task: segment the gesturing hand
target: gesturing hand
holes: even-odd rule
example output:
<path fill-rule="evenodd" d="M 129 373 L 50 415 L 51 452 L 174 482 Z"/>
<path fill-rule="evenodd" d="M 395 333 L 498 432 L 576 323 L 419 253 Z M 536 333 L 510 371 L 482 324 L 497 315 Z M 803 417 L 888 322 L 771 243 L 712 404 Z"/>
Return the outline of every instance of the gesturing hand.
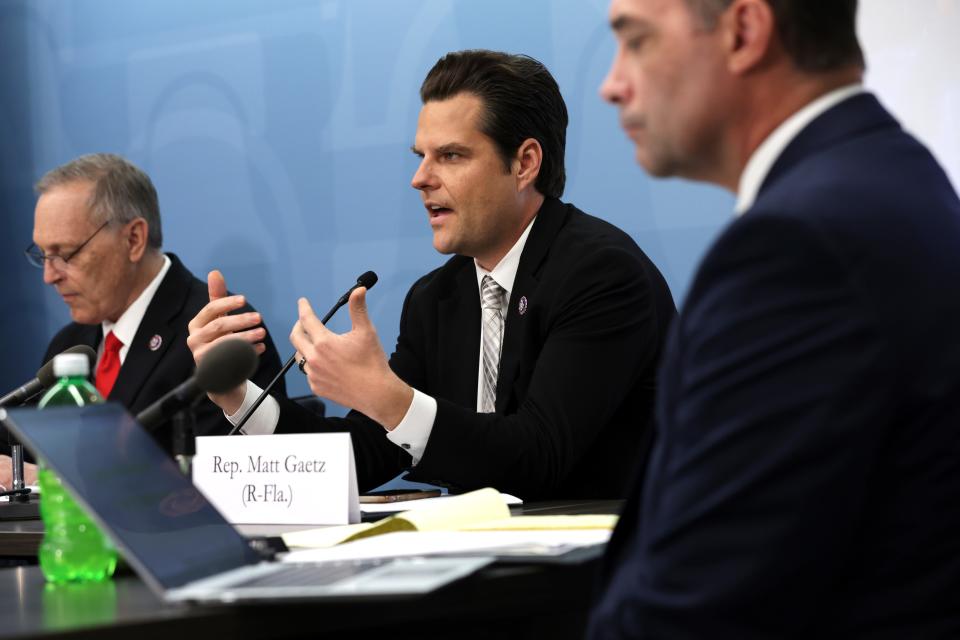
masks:
<path fill-rule="evenodd" d="M 309 302 L 304 297 L 298 300 L 299 317 L 290 334 L 290 341 L 306 361 L 304 369 L 310 388 L 315 394 L 360 411 L 390 430 L 403 419 L 413 397 L 413 390 L 396 376 L 390 368 L 375 329 L 369 317 L 365 300 L 366 289 L 360 286 L 350 295 L 349 310 L 352 326 L 349 332 L 339 335 L 326 328 L 314 312 Z"/>
<path fill-rule="evenodd" d="M 250 312 L 233 315 L 227 315 L 232 311 L 242 308 L 246 302 L 245 297 L 241 295 L 228 295 L 224 277 L 217 269 L 208 273 L 208 291 L 209 301 L 188 324 L 189 335 L 187 339 L 187 344 L 197 364 L 209 349 L 226 339 L 237 338 L 247 341 L 253 345 L 258 355 L 264 353 L 265 347 L 262 341 L 266 336 L 266 329 L 260 325 L 263 320 L 258 312 Z M 228 414 L 235 413 L 242 403 L 245 392 L 245 385 L 241 385 L 232 391 L 222 394 L 209 394 L 210 398 Z"/>

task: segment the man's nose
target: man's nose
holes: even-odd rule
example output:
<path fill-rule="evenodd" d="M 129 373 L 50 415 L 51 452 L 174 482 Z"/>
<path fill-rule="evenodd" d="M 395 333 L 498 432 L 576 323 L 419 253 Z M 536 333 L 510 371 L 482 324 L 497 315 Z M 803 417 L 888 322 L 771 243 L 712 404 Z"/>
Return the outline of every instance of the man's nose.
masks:
<path fill-rule="evenodd" d="M 425 157 L 421 162 L 411 181 L 411 186 L 419 191 L 436 187 L 436 178 L 433 172 L 431 164 Z"/>
<path fill-rule="evenodd" d="M 599 89 L 600 96 L 606 101 L 612 104 L 618 105 L 623 104 L 626 100 L 629 89 L 628 83 L 624 79 L 621 70 L 621 53 L 618 51 L 615 55 L 610 68 Z"/>
<path fill-rule="evenodd" d="M 56 283 L 62 278 L 62 274 L 55 268 L 50 260 L 44 260 L 43 275 L 44 283 L 51 285 Z"/>

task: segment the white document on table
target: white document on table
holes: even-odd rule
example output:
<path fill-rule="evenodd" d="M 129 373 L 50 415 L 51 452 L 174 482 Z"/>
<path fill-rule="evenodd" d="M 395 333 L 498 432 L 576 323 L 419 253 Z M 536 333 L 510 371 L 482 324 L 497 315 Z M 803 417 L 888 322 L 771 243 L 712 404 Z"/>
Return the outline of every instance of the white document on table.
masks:
<path fill-rule="evenodd" d="M 607 543 L 612 531 L 600 529 L 578 530 L 460 531 L 397 532 L 379 535 L 327 548 L 296 550 L 284 556 L 283 562 L 320 562 L 334 560 L 353 560 L 410 556 L 451 555 L 542 556 L 557 556 L 578 548 Z"/>
<path fill-rule="evenodd" d="M 391 513 L 415 510 L 425 508 L 431 508 L 455 496 L 445 495 L 435 497 L 393 502 L 375 503 L 360 503 L 360 509 L 362 513 Z M 502 493 L 499 495 L 503 498 L 505 505 L 519 505 L 523 504 L 523 500 L 509 494 Z"/>

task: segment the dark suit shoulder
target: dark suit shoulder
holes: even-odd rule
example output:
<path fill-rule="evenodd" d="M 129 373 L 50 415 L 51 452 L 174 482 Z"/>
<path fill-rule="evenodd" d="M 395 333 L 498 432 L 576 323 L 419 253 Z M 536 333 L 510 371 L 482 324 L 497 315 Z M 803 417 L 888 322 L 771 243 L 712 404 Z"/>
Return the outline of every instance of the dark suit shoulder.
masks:
<path fill-rule="evenodd" d="M 415 281 L 408 291 L 404 304 L 405 308 L 412 299 L 441 299 L 452 293 L 457 288 L 457 280 L 465 270 L 474 271 L 474 262 L 472 258 L 460 255 L 454 255 L 441 266 L 425 274 Z"/>
<path fill-rule="evenodd" d="M 661 325 L 663 329 L 677 311 L 668 284 L 659 269 L 630 235 L 607 221 L 584 212 L 570 204 L 563 204 L 567 214 L 564 222 L 547 251 L 543 264 L 541 278 L 575 282 L 577 289 L 603 282 L 615 286 L 634 286 L 649 291 L 651 304 L 662 318 Z"/>
<path fill-rule="evenodd" d="M 603 263 L 610 262 L 635 265 L 636 272 L 641 278 L 648 267 L 659 275 L 659 272 L 639 246 L 629 235 L 606 221 L 587 214 L 571 215 L 568 222 L 557 235 L 549 250 L 550 256 L 549 265 L 551 269 L 560 269 L 569 271 L 586 270 L 585 265 L 600 263 L 597 268 L 590 268 L 589 273 L 598 278 L 605 277 Z"/>
<path fill-rule="evenodd" d="M 565 210 L 566 216 L 564 222 L 556 236 L 554 243 L 555 247 L 577 246 L 592 247 L 617 246 L 637 255 L 644 255 L 642 251 L 634 239 L 620 228 L 600 218 L 585 212 L 570 203 L 561 203 Z"/>
<path fill-rule="evenodd" d="M 956 234 L 960 220 L 960 202 L 947 176 L 928 149 L 901 128 L 898 122 L 869 94 L 863 94 L 838 105 L 816 119 L 795 138 L 773 166 L 747 219 L 762 215 L 786 216 L 815 227 L 824 233 L 838 235 L 845 243 L 858 244 L 896 241 L 913 228 L 921 232 L 940 233 L 946 229 Z M 923 224 L 912 214 L 923 210 Z"/>
<path fill-rule="evenodd" d="M 87 345 L 95 349 L 98 344 L 100 329 L 99 325 L 84 325 L 72 322 L 60 329 L 53 337 L 49 343 L 41 364 L 46 363 L 56 355 L 69 348 L 78 345 Z"/>
<path fill-rule="evenodd" d="M 895 352 L 903 370 L 913 372 L 902 381 L 906 388 L 929 384 L 918 372 L 928 368 L 915 347 L 916 336 L 925 336 L 932 341 L 949 336 L 960 319 L 960 304 L 952 288 L 960 276 L 960 202 L 941 168 L 926 149 L 888 117 L 885 126 L 874 127 L 828 146 L 816 147 L 784 169 L 761 192 L 754 206 L 723 233 L 702 263 L 701 273 L 724 273 L 712 267 L 749 238 L 755 243 L 772 243 L 794 256 L 793 269 L 809 270 L 811 261 L 826 255 L 835 266 L 835 279 L 847 284 L 847 294 L 860 300 L 860 309 L 872 317 Z M 937 314 L 916 313 L 916 309 L 929 308 L 932 302 L 939 308 Z"/>

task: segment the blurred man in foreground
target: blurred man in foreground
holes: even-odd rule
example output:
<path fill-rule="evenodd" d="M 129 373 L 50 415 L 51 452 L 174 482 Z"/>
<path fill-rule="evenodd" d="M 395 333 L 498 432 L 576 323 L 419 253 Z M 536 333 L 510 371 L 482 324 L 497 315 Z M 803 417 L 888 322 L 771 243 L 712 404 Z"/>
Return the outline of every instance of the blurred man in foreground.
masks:
<path fill-rule="evenodd" d="M 658 393 L 656 445 L 608 549 L 603 591 L 592 618 L 591 638 L 958 637 L 960 631 L 960 341 L 955 338 L 960 321 L 960 203 L 938 163 L 860 86 L 864 64 L 855 31 L 856 0 L 613 0 L 609 14 L 619 47 L 601 94 L 619 108 L 622 126 L 635 144 L 637 161 L 651 174 L 713 182 L 736 192 L 738 215 L 706 253 L 668 340 Z"/>

